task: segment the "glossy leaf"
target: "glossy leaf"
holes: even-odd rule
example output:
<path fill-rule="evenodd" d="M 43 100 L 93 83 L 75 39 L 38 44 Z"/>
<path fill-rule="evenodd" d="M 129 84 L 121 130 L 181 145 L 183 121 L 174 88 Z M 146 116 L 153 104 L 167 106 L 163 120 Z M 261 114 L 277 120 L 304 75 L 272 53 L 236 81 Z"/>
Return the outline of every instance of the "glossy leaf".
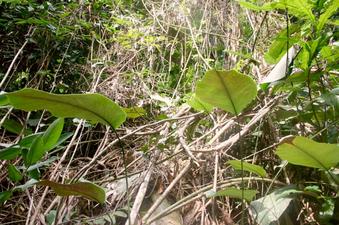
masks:
<path fill-rule="evenodd" d="M 8 175 L 10 179 L 14 182 L 16 182 L 20 181 L 23 177 L 21 173 L 14 165 L 10 164 L 8 166 Z"/>
<path fill-rule="evenodd" d="M 285 143 L 279 146 L 276 153 L 281 159 L 286 160 L 292 164 L 304 166 L 321 169 L 328 170 L 332 167 L 336 166 L 339 162 L 339 145 L 335 144 L 319 143 L 307 138 L 303 137 L 297 137 L 290 143 Z"/>
<path fill-rule="evenodd" d="M 64 119 L 62 118 L 58 118 L 51 124 L 43 134 L 42 136 L 44 147 L 46 151 L 51 150 L 58 141 L 60 137 L 61 133 L 63 129 L 64 123 Z"/>
<path fill-rule="evenodd" d="M 260 166 L 252 164 L 245 162 L 243 162 L 243 170 L 246 171 L 254 173 L 262 177 L 266 177 L 267 173 L 266 173 L 265 169 Z M 230 160 L 226 162 L 231 165 L 235 170 L 241 170 L 241 160 Z"/>
<path fill-rule="evenodd" d="M 21 150 L 22 149 L 18 146 L 13 146 L 3 149 L 0 150 L 0 159 L 3 160 L 10 160 L 15 159 L 19 154 L 20 156 Z"/>
<path fill-rule="evenodd" d="M 47 180 L 43 180 L 37 183 L 40 185 L 47 186 L 48 186 L 52 188 L 58 196 L 70 196 L 72 195 L 85 197 L 90 200 L 96 201 L 100 203 L 104 203 L 106 197 L 105 190 L 99 186 L 89 182 L 81 182 L 70 184 L 62 184 Z"/>
<path fill-rule="evenodd" d="M 256 190 L 252 190 L 248 189 L 242 190 L 237 188 L 229 187 L 207 196 L 208 197 L 226 196 L 228 197 L 242 199 L 242 191 L 244 194 L 244 200 L 248 201 L 252 201 L 252 200 L 255 196 L 257 192 Z"/>
<path fill-rule="evenodd" d="M 279 219 L 294 198 L 295 197 L 290 194 L 301 193 L 292 186 L 289 186 L 277 189 L 270 194 L 251 202 L 250 209 L 253 215 L 258 224 L 263 225 L 271 225 L 275 221 L 279 220 Z"/>
<path fill-rule="evenodd" d="M 53 94 L 38 90 L 26 88 L 15 92 L 2 94 L 7 97 L 9 104 L 18 109 L 27 111 L 40 110 L 47 110 L 57 117 L 66 117 L 64 118 L 75 117 L 85 119 L 94 123 L 99 122 L 108 125 L 110 125 L 115 128 L 119 127 L 126 119 L 126 115 L 117 104 L 100 94 L 71 94 L 67 95 Z"/>
<path fill-rule="evenodd" d="M 205 75 L 201 81 L 197 85 L 196 94 L 198 98 L 205 102 L 209 104 L 220 108 L 233 114 L 237 114 L 241 113 L 244 108 L 255 98 L 257 94 L 257 90 L 256 83 L 250 77 L 237 72 L 233 70 L 228 71 L 209 70 Z"/>

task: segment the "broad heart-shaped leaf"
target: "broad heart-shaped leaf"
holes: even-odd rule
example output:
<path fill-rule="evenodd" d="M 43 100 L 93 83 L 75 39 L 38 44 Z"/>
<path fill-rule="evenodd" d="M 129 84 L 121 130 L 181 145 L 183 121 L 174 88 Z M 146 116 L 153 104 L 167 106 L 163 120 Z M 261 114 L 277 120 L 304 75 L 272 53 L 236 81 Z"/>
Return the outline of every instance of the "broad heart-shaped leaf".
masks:
<path fill-rule="evenodd" d="M 106 198 L 106 194 L 104 189 L 99 186 L 89 182 L 81 182 L 70 184 L 62 184 L 47 180 L 43 180 L 37 183 L 40 185 L 47 186 L 48 186 L 52 188 L 56 193 L 57 195 L 62 196 L 70 196 L 72 195 L 79 196 L 79 195 L 86 198 L 90 200 L 96 201 L 100 203 L 104 203 Z"/>
<path fill-rule="evenodd" d="M 62 118 L 58 118 L 51 124 L 49 126 L 42 136 L 44 147 L 47 150 L 45 151 L 51 150 L 58 141 L 62 132 L 64 124 L 64 119 Z"/>
<path fill-rule="evenodd" d="M 252 164 L 245 162 L 243 162 L 243 170 L 246 171 L 254 173 L 262 177 L 266 177 L 267 174 L 266 173 L 265 169 L 260 166 Z M 235 170 L 241 170 L 241 160 L 230 160 L 226 162 L 231 165 Z"/>
<path fill-rule="evenodd" d="M 115 128 L 119 127 L 126 119 L 126 114 L 117 104 L 104 96 L 99 94 L 67 94 L 69 95 L 54 94 L 34 89 L 27 88 L 11 93 L 4 93 L 3 95 L 7 97 L 7 102 L 15 108 L 27 111 L 40 110 L 47 110 L 57 117 L 63 117 L 67 118 L 72 117 L 80 118 L 88 120 L 94 123 L 99 122 L 108 125 L 110 125 Z"/>
<path fill-rule="evenodd" d="M 279 146 L 276 153 L 280 158 L 287 161 L 292 164 L 328 170 L 332 167 L 336 166 L 339 162 L 339 145 L 335 144 L 319 143 L 307 138 L 298 136 L 300 137 L 295 137 L 291 144 L 285 143 Z"/>
<path fill-rule="evenodd" d="M 230 197 L 235 198 L 242 199 L 242 190 L 237 188 L 231 187 L 229 187 L 211 194 L 209 193 L 208 192 L 207 197 L 227 196 Z M 255 196 L 257 192 L 256 190 L 245 189 L 244 191 L 243 189 L 244 194 L 243 198 L 247 201 L 252 201 L 252 200 Z"/>
<path fill-rule="evenodd" d="M 220 108 L 233 114 L 237 115 L 255 98 L 257 94 L 257 90 L 256 83 L 250 77 L 237 72 L 233 70 L 229 71 L 211 70 L 207 72 L 202 80 L 198 82 L 196 92 L 196 96 L 204 102 L 209 104 Z"/>
<path fill-rule="evenodd" d="M 278 189 L 277 189 L 270 194 L 266 196 L 251 202 L 250 209 L 254 217 L 258 224 L 263 225 L 271 225 L 273 222 L 278 220 L 287 208 L 294 197 L 294 196 L 290 194 L 301 193 L 301 191 L 296 190 L 294 186 L 288 186 Z"/>

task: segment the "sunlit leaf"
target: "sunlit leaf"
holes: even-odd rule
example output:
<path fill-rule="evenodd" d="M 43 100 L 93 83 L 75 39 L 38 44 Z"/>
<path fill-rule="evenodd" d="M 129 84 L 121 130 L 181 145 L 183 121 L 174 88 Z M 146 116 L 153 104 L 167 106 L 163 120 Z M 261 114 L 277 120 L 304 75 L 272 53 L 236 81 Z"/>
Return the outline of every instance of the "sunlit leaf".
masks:
<path fill-rule="evenodd" d="M 105 190 L 99 186 L 89 182 L 81 182 L 70 184 L 62 184 L 47 180 L 43 180 L 37 183 L 40 184 L 38 185 L 48 186 L 52 188 L 58 196 L 81 196 L 91 200 L 96 201 L 100 203 L 104 203 L 106 198 Z"/>
<path fill-rule="evenodd" d="M 213 106 L 215 106 L 236 115 L 242 112 L 243 109 L 255 98 L 257 94 L 257 89 L 256 84 L 253 79 L 248 76 L 244 75 L 233 70 L 228 71 L 209 70 L 205 75 L 201 81 L 197 85 L 196 94 L 198 98 L 207 103 Z"/>
<path fill-rule="evenodd" d="M 321 14 L 318 21 L 317 28 L 318 32 L 322 30 L 323 27 L 331 16 L 336 12 L 338 11 L 339 5 L 339 1 L 337 0 L 332 0 L 331 2 L 326 9 L 324 13 Z"/>
<path fill-rule="evenodd" d="M 299 39 L 297 38 L 293 38 L 292 36 L 297 34 L 298 31 L 300 31 L 300 25 L 293 24 L 289 26 L 288 35 L 290 36 L 287 36 L 287 30 L 285 29 L 281 30 L 277 35 L 270 46 L 266 54 L 265 52 L 264 58 L 267 63 L 272 64 L 277 64 L 281 58 L 285 55 L 287 51 L 287 47 L 289 48 L 295 44 Z"/>
<path fill-rule="evenodd" d="M 260 166 L 252 164 L 245 162 L 243 162 L 243 170 L 246 171 L 254 173 L 262 177 L 265 177 L 267 175 L 265 169 Z M 234 169 L 239 170 L 241 170 L 241 160 L 230 160 L 226 162 L 231 165 Z"/>
<path fill-rule="evenodd" d="M 115 128 L 119 127 L 126 119 L 126 115 L 117 104 L 100 94 L 70 94 L 66 95 L 54 94 L 38 90 L 26 88 L 12 93 L 4 93 L 8 100 L 9 104 L 18 109 L 27 111 L 40 110 L 47 110 L 57 117 L 63 117 L 67 118 L 72 117 L 80 118 L 88 120 L 94 123 L 99 122 L 108 125 L 110 125 Z"/>
<path fill-rule="evenodd" d="M 319 143 L 307 138 L 303 137 L 297 137 L 290 143 L 285 143 L 279 146 L 276 153 L 280 158 L 287 161 L 292 164 L 328 170 L 332 167 L 336 166 L 339 162 L 339 145 L 335 144 Z"/>

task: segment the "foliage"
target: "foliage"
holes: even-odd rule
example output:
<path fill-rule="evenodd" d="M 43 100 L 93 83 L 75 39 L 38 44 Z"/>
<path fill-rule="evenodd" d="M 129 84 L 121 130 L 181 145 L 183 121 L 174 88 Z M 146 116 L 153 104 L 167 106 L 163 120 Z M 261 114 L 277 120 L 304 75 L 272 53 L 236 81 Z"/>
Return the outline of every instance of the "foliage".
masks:
<path fill-rule="evenodd" d="M 165 217 L 181 212 L 185 222 L 244 224 L 247 217 L 250 224 L 314 224 L 336 224 L 339 220 L 335 214 L 339 206 L 338 195 L 338 120 L 339 110 L 338 61 L 338 0 L 217 1 L 113 1 L 107 0 L 87 1 L 72 1 L 2 0 L 0 4 L 0 86 L 3 91 L 0 95 L 1 133 L 0 166 L 1 176 L 0 189 L 1 215 L 10 215 L 0 219 L 0 223 L 12 222 L 22 214 L 27 214 L 26 223 L 34 224 L 45 218 L 46 224 L 67 223 L 122 224 L 136 216 L 144 215 L 140 223 L 150 224 L 154 222 L 170 223 Z M 73 201 L 56 201 L 54 194 L 42 193 L 42 186 L 50 187 L 58 196 L 83 196 Z M 169 193 L 176 201 L 171 205 L 158 205 Z M 202 205 L 206 210 L 201 211 L 199 217 L 193 209 Z M 214 198 L 213 210 L 205 197 Z M 155 192 L 162 193 L 160 198 L 154 196 Z M 31 199 L 40 196 L 39 202 Z M 106 97 L 95 92 L 104 93 Z"/>

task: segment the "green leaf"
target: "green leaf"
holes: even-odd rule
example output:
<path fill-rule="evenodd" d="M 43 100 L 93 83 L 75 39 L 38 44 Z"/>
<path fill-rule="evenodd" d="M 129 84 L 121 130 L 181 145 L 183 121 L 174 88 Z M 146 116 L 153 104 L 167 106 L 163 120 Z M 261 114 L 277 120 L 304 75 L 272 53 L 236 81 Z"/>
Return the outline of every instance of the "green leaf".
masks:
<path fill-rule="evenodd" d="M 10 132 L 15 134 L 20 135 L 22 131 L 24 128 L 19 122 L 11 119 L 6 119 L 2 125 L 6 130 Z"/>
<path fill-rule="evenodd" d="M 280 158 L 287 161 L 292 164 L 328 170 L 332 167 L 336 166 L 339 162 L 339 145 L 335 144 L 319 143 L 307 138 L 303 137 L 295 137 L 291 144 L 285 143 L 279 146 L 276 153 Z"/>
<path fill-rule="evenodd" d="M 4 92 L 2 93 L 0 93 L 0 106 L 7 105 L 9 102 L 7 98 L 4 94 Z"/>
<path fill-rule="evenodd" d="M 39 136 L 33 141 L 32 145 L 28 151 L 28 152 L 26 156 L 26 166 L 29 166 L 36 163 L 37 162 L 43 157 L 46 151 L 43 140 L 42 136 Z"/>
<path fill-rule="evenodd" d="M 213 106 L 200 100 L 196 95 L 195 92 L 187 102 L 187 104 L 191 106 L 194 109 L 198 111 L 211 112 L 213 110 Z"/>
<path fill-rule="evenodd" d="M 128 119 L 129 118 L 134 119 L 146 115 L 146 111 L 143 108 L 139 107 L 131 107 L 129 108 L 122 108 L 122 109 L 126 114 Z"/>
<path fill-rule="evenodd" d="M 288 13 L 300 18 L 306 18 L 310 20 L 311 22 L 315 22 L 315 17 L 312 12 L 313 5 L 310 1 L 306 0 L 278 0 L 280 1 L 271 3 L 271 6 L 276 9 L 281 9 L 283 10 L 288 9 Z"/>
<path fill-rule="evenodd" d="M 37 132 L 39 133 L 32 134 L 25 137 L 20 140 L 18 144 L 19 144 L 19 146 L 23 148 L 28 149 L 30 148 L 33 142 L 38 136 L 42 136 L 43 134 L 43 132 Z"/>
<path fill-rule="evenodd" d="M 47 110 L 57 117 L 66 117 L 64 118 L 75 117 L 85 119 L 94 123 L 99 122 L 108 125 L 110 125 L 115 128 L 119 127 L 126 119 L 126 115 L 117 104 L 100 94 L 70 94 L 66 95 L 54 94 L 34 89 L 27 88 L 15 92 L 2 94 L 8 98 L 9 104 L 18 109 L 27 111 L 40 110 Z"/>
<path fill-rule="evenodd" d="M 257 192 L 256 190 L 247 189 L 243 190 L 237 188 L 229 187 L 231 188 L 226 188 L 222 190 L 218 191 L 217 192 L 207 196 L 208 197 L 226 196 L 234 198 L 242 199 L 242 191 L 244 195 L 244 197 L 243 195 L 244 200 L 248 201 L 252 201 L 252 200 L 255 196 Z"/>
<path fill-rule="evenodd" d="M 325 12 L 320 15 L 317 26 L 317 31 L 320 32 L 328 20 L 334 13 L 338 11 L 339 5 L 339 1 L 337 0 L 332 0 L 328 7 L 327 8 Z"/>
<path fill-rule="evenodd" d="M 237 72 L 233 70 L 229 71 L 211 70 L 207 72 L 202 80 L 198 82 L 196 92 L 196 96 L 204 102 L 222 109 L 236 115 L 242 112 L 243 109 L 255 98 L 257 94 L 257 90 L 256 83 L 250 77 Z"/>
<path fill-rule="evenodd" d="M 58 141 L 60 137 L 61 133 L 63 129 L 64 123 L 64 119 L 62 118 L 58 118 L 49 126 L 42 136 L 45 151 L 51 150 Z"/>
<path fill-rule="evenodd" d="M 0 192 L 0 203 L 3 203 L 11 198 L 12 195 L 12 191 L 3 191 L 5 192 Z"/>
<path fill-rule="evenodd" d="M 284 56 L 287 51 L 287 42 L 289 46 L 289 48 L 299 40 L 296 38 L 290 38 L 292 37 L 287 38 L 287 31 L 288 30 L 284 29 L 283 30 L 279 32 L 270 46 L 268 51 L 264 56 L 265 61 L 270 64 L 277 64 L 282 57 Z M 289 27 L 289 36 L 293 35 L 295 33 L 300 30 L 300 25 L 296 25 L 294 24 Z"/>
<path fill-rule="evenodd" d="M 266 196 L 251 202 L 250 207 L 252 213 L 258 224 L 263 225 L 271 225 L 275 221 L 279 220 L 279 219 L 294 198 L 291 194 L 300 193 L 300 191 L 296 190 L 294 186 L 287 186 L 282 188 L 277 189 L 270 194 Z"/>
<path fill-rule="evenodd" d="M 21 173 L 14 165 L 10 164 L 8 166 L 8 175 L 10 179 L 14 182 L 17 182 L 23 179 L 23 177 Z"/>
<path fill-rule="evenodd" d="M 245 162 L 243 162 L 243 170 L 246 171 L 254 173 L 262 177 L 266 177 L 267 173 L 266 173 L 265 169 L 260 166 L 252 164 Z M 231 165 L 235 170 L 241 170 L 241 160 L 230 160 L 226 162 Z"/>
<path fill-rule="evenodd" d="M 79 196 L 79 195 L 91 200 L 96 201 L 100 203 L 104 203 L 106 198 L 105 190 L 99 186 L 89 182 L 81 182 L 70 184 L 62 184 L 54 182 L 47 180 L 43 180 L 37 183 L 40 185 L 47 186 L 48 186 L 52 188 L 56 193 L 57 195 L 62 196 L 70 196 L 72 195 Z"/>
<path fill-rule="evenodd" d="M 21 150 L 22 149 L 18 146 L 13 146 L 3 149 L 0 150 L 0 159 L 3 160 L 10 160 L 15 159 L 19 154 L 20 156 Z"/>

